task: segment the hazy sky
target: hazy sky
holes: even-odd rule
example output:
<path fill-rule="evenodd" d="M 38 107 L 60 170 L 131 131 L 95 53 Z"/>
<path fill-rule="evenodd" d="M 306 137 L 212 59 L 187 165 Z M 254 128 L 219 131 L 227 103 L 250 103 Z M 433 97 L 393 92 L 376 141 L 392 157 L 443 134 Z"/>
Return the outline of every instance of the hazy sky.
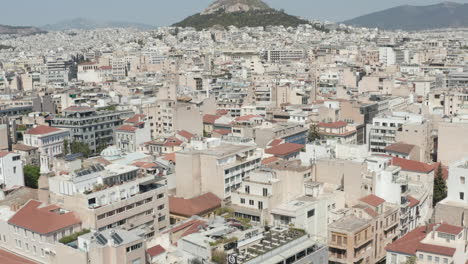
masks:
<path fill-rule="evenodd" d="M 200 11 L 210 4 L 213 0 L 9 0 L 0 0 L 0 24 L 19 25 L 30 25 L 39 26 L 73 18 L 80 17 L 103 21 L 123 21 L 144 23 L 159 26 L 169 25 Z M 433 4 L 441 1 L 434 0 L 315 0 L 264 0 L 274 8 L 282 8 L 291 14 L 308 18 L 335 21 L 341 21 L 361 15 L 404 4 L 419 5 Z M 459 0 L 458 2 L 468 3 L 468 0 Z"/>

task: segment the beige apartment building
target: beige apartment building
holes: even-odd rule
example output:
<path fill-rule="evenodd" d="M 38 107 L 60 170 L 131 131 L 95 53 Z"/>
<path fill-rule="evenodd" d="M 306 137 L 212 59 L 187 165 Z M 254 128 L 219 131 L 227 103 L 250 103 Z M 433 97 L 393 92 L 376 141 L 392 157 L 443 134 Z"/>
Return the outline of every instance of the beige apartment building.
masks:
<path fill-rule="evenodd" d="M 223 200 L 230 199 L 233 191 L 239 187 L 246 176 L 260 165 L 261 159 L 261 152 L 251 140 L 234 137 L 223 137 L 223 139 L 207 139 L 200 141 L 192 140 L 192 148 L 183 150 L 176 153 L 176 159 L 177 161 L 175 170 L 176 174 L 176 196 L 180 197 L 189 198 L 195 197 L 207 192 L 211 192 Z"/>
<path fill-rule="evenodd" d="M 403 142 L 417 146 L 417 151 L 420 153 L 417 153 L 418 158 L 414 160 L 428 163 L 432 161 L 433 156 L 434 152 L 434 141 L 435 135 L 433 132 L 433 128 L 432 124 L 429 120 L 425 120 L 421 123 L 406 123 L 402 125 L 401 130 L 397 130 L 395 140 L 397 142 Z"/>
<path fill-rule="evenodd" d="M 251 173 L 241 184 L 240 188 L 232 193 L 231 200 L 236 215 L 253 220 L 253 221 L 262 223 L 271 222 L 270 211 L 282 203 L 287 202 L 304 194 L 304 182 L 311 179 L 311 167 L 301 166 L 298 161 L 279 161 L 260 168 Z"/>
<path fill-rule="evenodd" d="M 147 116 L 151 131 L 152 138 L 165 137 L 173 136 L 177 131 L 184 130 L 193 134 L 202 135 L 203 133 L 203 115 L 198 107 L 195 104 L 179 103 L 173 100 L 158 100 L 157 103 L 145 105 L 142 109 L 143 114 Z"/>
<path fill-rule="evenodd" d="M 7 207 L 0 208 L 0 248 L 4 248 L 19 255 L 23 255 L 39 263 L 60 263 L 53 260 L 56 253 L 56 246 L 61 238 L 72 234 L 77 231 L 81 231 L 81 221 L 76 213 L 64 209 L 56 205 L 47 205 L 35 200 L 30 200 L 16 212 Z"/>
<path fill-rule="evenodd" d="M 360 199 L 360 203 L 352 208 L 355 215 L 367 219 L 371 219 L 373 223 L 373 229 L 375 233 L 375 236 L 372 249 L 374 262 L 379 263 L 384 260 L 386 256 L 386 252 L 385 250 L 386 246 L 390 244 L 398 238 L 399 234 L 399 224 L 400 220 L 399 213 L 400 209 L 398 205 L 385 202 L 385 200 L 375 195 L 369 195 Z"/>
<path fill-rule="evenodd" d="M 437 157 L 438 161 L 445 165 L 448 165 L 452 163 L 462 159 L 467 155 L 468 143 L 468 137 L 465 135 L 468 135 L 468 122 L 460 120 L 454 120 L 450 121 L 440 122 L 438 129 L 438 146 Z"/>
<path fill-rule="evenodd" d="M 333 264 L 337 264 L 341 263 L 345 264 L 352 263 L 374 263 L 373 252 L 372 248 L 373 248 L 375 232 L 373 225 L 373 221 L 369 219 L 364 219 L 351 215 L 352 216 L 347 216 L 333 223 L 328 226 L 329 232 L 328 238 L 329 252 L 329 263 Z"/>

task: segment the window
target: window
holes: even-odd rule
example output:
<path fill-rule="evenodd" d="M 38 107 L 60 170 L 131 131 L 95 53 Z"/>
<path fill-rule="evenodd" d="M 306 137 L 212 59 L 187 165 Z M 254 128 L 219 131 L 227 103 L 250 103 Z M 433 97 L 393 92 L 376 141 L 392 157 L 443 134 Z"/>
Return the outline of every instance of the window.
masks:
<path fill-rule="evenodd" d="M 460 200 L 464 200 L 464 192 L 460 192 L 459 194 L 460 196 Z"/>
<path fill-rule="evenodd" d="M 249 200 L 249 205 L 254 205 L 254 200 Z"/>
<path fill-rule="evenodd" d="M 42 249 L 41 247 L 41 256 L 44 257 L 45 256 L 44 251 L 43 247 Z"/>
<path fill-rule="evenodd" d="M 164 208 L 164 204 L 161 205 L 156 208 L 159 210 L 163 210 Z"/>
<path fill-rule="evenodd" d="M 137 243 L 139 244 L 136 244 L 132 246 L 126 248 L 126 252 L 130 252 L 142 247 L 142 243 Z"/>
<path fill-rule="evenodd" d="M 307 217 L 310 218 L 314 216 L 315 214 L 315 209 L 311 209 L 313 210 L 309 210 L 307 213 Z"/>
<path fill-rule="evenodd" d="M 444 258 L 443 260 L 444 264 L 448 264 L 448 258 Z"/>
<path fill-rule="evenodd" d="M 419 254 L 419 259 L 422 260 L 424 259 L 424 255 L 423 254 Z"/>
<path fill-rule="evenodd" d="M 432 260 L 432 256 L 430 255 L 429 254 L 427 258 L 430 263 Z"/>
<path fill-rule="evenodd" d="M 268 196 L 268 189 L 267 188 L 263 188 L 263 195 L 264 197 Z"/>
<path fill-rule="evenodd" d="M 141 264 L 141 260 L 139 257 L 138 259 L 132 260 L 132 264 Z"/>
<path fill-rule="evenodd" d="M 460 182 L 461 184 L 465 184 L 465 177 L 463 176 L 460 177 Z"/>
<path fill-rule="evenodd" d="M 248 195 L 250 192 L 250 188 L 247 184 L 245 187 L 245 191 Z"/>
<path fill-rule="evenodd" d="M 258 204 L 258 209 L 261 210 L 263 209 L 263 202 L 259 201 Z"/>
<path fill-rule="evenodd" d="M 158 218 L 158 222 L 161 222 L 165 220 L 165 216 L 162 216 Z"/>
<path fill-rule="evenodd" d="M 245 199 L 244 198 L 240 198 L 240 202 L 241 204 L 245 204 Z"/>
<path fill-rule="evenodd" d="M 440 262 L 440 259 L 437 255 L 435 258 L 435 262 L 438 263 Z"/>

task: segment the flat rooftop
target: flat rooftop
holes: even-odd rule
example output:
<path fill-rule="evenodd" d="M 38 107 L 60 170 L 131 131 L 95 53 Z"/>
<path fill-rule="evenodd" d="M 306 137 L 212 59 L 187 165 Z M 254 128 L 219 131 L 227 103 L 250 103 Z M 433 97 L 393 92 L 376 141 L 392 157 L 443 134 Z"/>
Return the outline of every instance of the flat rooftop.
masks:
<path fill-rule="evenodd" d="M 366 227 L 369 223 L 367 220 L 359 218 L 355 216 L 346 216 L 348 217 L 344 217 L 337 221 L 329 225 L 329 228 L 332 230 L 349 232 L 358 231 Z"/>

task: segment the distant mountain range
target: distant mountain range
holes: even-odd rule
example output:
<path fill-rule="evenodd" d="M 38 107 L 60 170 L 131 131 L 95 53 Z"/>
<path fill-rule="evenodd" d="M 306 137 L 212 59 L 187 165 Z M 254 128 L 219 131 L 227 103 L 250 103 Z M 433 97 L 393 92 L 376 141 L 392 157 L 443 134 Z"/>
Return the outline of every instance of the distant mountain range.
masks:
<path fill-rule="evenodd" d="M 35 27 L 23 26 L 14 26 L 4 25 L 0 25 L 0 35 L 5 34 L 12 34 L 27 35 L 31 35 L 45 33 L 47 32 L 43 30 Z"/>
<path fill-rule="evenodd" d="M 104 28 L 134 28 L 144 30 L 148 30 L 156 28 L 150 25 L 145 24 L 128 22 L 114 21 L 97 21 L 88 19 L 80 18 L 74 18 L 76 19 L 67 20 L 59 22 L 55 24 L 51 24 L 41 27 L 49 31 L 58 31 L 76 29 L 86 30 L 90 30 Z"/>
<path fill-rule="evenodd" d="M 192 27 L 200 30 L 217 26 L 225 27 L 230 26 L 242 27 L 275 26 L 296 27 L 302 24 L 309 24 L 309 21 L 287 14 L 283 11 L 279 11 L 269 7 L 267 4 L 260 0 L 215 0 L 210 6 L 200 13 L 191 16 L 173 25 L 179 27 Z"/>
<path fill-rule="evenodd" d="M 400 29 L 405 30 L 419 30 L 443 28 L 449 28 L 468 27 L 468 4 L 464 4 L 452 2 L 443 2 L 445 3 L 423 6 L 418 6 L 404 5 L 365 15 L 349 20 L 342 22 L 344 24 L 363 27 L 375 28 L 373 27 L 390 30 L 396 30 Z"/>

